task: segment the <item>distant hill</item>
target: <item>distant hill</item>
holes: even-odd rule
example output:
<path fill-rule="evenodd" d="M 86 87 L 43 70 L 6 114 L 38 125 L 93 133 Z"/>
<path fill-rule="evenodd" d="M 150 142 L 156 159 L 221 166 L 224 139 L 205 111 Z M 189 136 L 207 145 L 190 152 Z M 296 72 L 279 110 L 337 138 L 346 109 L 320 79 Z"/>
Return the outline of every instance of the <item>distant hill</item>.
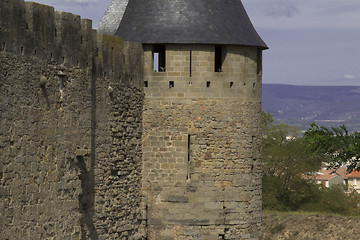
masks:
<path fill-rule="evenodd" d="M 330 126 L 337 126 L 344 124 L 353 130 L 360 131 L 360 87 L 352 86 L 301 86 L 274 84 L 263 84 L 263 110 L 272 114 L 274 114 L 274 118 L 280 121 L 293 125 L 297 125 L 303 129 L 307 128 L 309 122 L 315 122 L 321 125 Z"/>

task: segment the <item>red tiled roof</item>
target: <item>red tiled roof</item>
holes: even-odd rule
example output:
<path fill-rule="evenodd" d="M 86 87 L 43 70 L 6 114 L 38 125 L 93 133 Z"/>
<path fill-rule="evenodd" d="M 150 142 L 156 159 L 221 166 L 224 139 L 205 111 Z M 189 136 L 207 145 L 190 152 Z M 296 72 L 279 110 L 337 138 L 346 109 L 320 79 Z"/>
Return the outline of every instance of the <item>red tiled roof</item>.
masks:
<path fill-rule="evenodd" d="M 315 175 L 309 176 L 309 179 L 312 179 L 320 181 L 327 181 L 334 177 L 339 176 L 343 178 L 345 178 L 346 171 L 345 168 L 341 167 L 335 171 L 334 169 L 321 169 L 317 172 L 313 174 Z"/>
<path fill-rule="evenodd" d="M 360 171 L 356 171 L 354 169 L 350 174 L 346 174 L 346 178 L 360 178 Z"/>

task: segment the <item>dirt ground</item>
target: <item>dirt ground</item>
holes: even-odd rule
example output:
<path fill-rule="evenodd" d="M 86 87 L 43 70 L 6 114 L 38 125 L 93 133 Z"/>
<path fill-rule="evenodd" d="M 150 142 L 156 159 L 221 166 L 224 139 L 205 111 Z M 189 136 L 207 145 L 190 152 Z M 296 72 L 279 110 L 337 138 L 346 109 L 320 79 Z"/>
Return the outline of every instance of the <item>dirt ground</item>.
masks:
<path fill-rule="evenodd" d="M 274 240 L 278 239 L 297 240 L 330 240 L 334 239 L 339 240 L 360 240 L 360 217 L 351 217 L 315 214 L 288 213 L 268 212 L 263 212 L 263 231 L 264 233 L 263 240 Z"/>

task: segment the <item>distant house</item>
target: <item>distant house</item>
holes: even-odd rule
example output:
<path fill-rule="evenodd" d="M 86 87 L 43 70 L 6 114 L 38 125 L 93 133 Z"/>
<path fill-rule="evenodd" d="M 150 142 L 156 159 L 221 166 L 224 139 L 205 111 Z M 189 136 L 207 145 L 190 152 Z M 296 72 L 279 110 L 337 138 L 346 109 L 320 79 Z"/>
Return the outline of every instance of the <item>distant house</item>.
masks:
<path fill-rule="evenodd" d="M 349 190 L 354 190 L 360 193 L 360 171 L 352 171 L 351 173 L 347 173 L 345 167 L 341 167 L 336 170 L 332 169 L 327 169 L 325 165 L 324 167 L 310 176 L 307 176 L 306 179 L 310 179 L 315 181 L 316 183 L 321 184 L 326 187 L 330 187 L 337 184 L 343 184 L 348 186 Z"/>
<path fill-rule="evenodd" d="M 349 188 L 349 190 L 354 190 L 360 193 L 360 171 L 353 171 L 350 173 L 345 175 L 346 180 Z"/>
<path fill-rule="evenodd" d="M 346 169 L 342 167 L 336 170 L 332 169 L 326 169 L 324 166 L 323 168 L 313 174 L 310 178 L 311 179 L 313 179 L 316 183 L 321 184 L 326 187 L 330 187 L 337 184 L 346 184 L 346 180 L 345 176 L 346 174 Z"/>

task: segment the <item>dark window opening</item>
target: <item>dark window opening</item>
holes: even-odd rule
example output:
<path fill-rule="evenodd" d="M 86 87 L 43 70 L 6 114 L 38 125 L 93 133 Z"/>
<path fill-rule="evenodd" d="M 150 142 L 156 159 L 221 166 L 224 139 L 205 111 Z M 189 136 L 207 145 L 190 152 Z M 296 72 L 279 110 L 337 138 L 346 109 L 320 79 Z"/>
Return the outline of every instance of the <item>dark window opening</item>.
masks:
<path fill-rule="evenodd" d="M 80 43 L 83 44 L 83 36 L 80 36 Z"/>
<path fill-rule="evenodd" d="M 206 82 L 206 87 L 209 88 L 211 84 L 211 82 L 209 81 Z"/>
<path fill-rule="evenodd" d="M 192 75 L 192 52 L 190 49 L 190 78 Z"/>
<path fill-rule="evenodd" d="M 154 45 L 153 55 L 154 65 L 154 71 L 157 72 L 165 72 L 165 64 L 166 60 L 165 51 L 165 45 Z"/>
<path fill-rule="evenodd" d="M 262 50 L 263 49 L 259 48 L 257 50 L 257 74 L 262 74 Z"/>
<path fill-rule="evenodd" d="M 230 88 L 232 88 L 234 84 L 234 82 L 230 82 Z"/>
<path fill-rule="evenodd" d="M 190 157 L 191 151 L 191 136 L 192 135 L 188 134 L 188 157 L 187 161 L 188 159 L 187 170 L 187 180 L 190 180 L 191 179 L 191 175 L 190 170 L 191 172 L 190 165 L 191 161 Z"/>
<path fill-rule="evenodd" d="M 148 85 L 148 81 L 144 81 L 144 85 L 147 89 Z"/>
<path fill-rule="evenodd" d="M 174 81 L 169 81 L 169 88 L 173 88 L 174 86 Z"/>
<path fill-rule="evenodd" d="M 223 52 L 223 47 L 218 45 L 219 46 L 215 46 L 215 72 L 222 72 L 222 66 L 224 61 Z"/>

